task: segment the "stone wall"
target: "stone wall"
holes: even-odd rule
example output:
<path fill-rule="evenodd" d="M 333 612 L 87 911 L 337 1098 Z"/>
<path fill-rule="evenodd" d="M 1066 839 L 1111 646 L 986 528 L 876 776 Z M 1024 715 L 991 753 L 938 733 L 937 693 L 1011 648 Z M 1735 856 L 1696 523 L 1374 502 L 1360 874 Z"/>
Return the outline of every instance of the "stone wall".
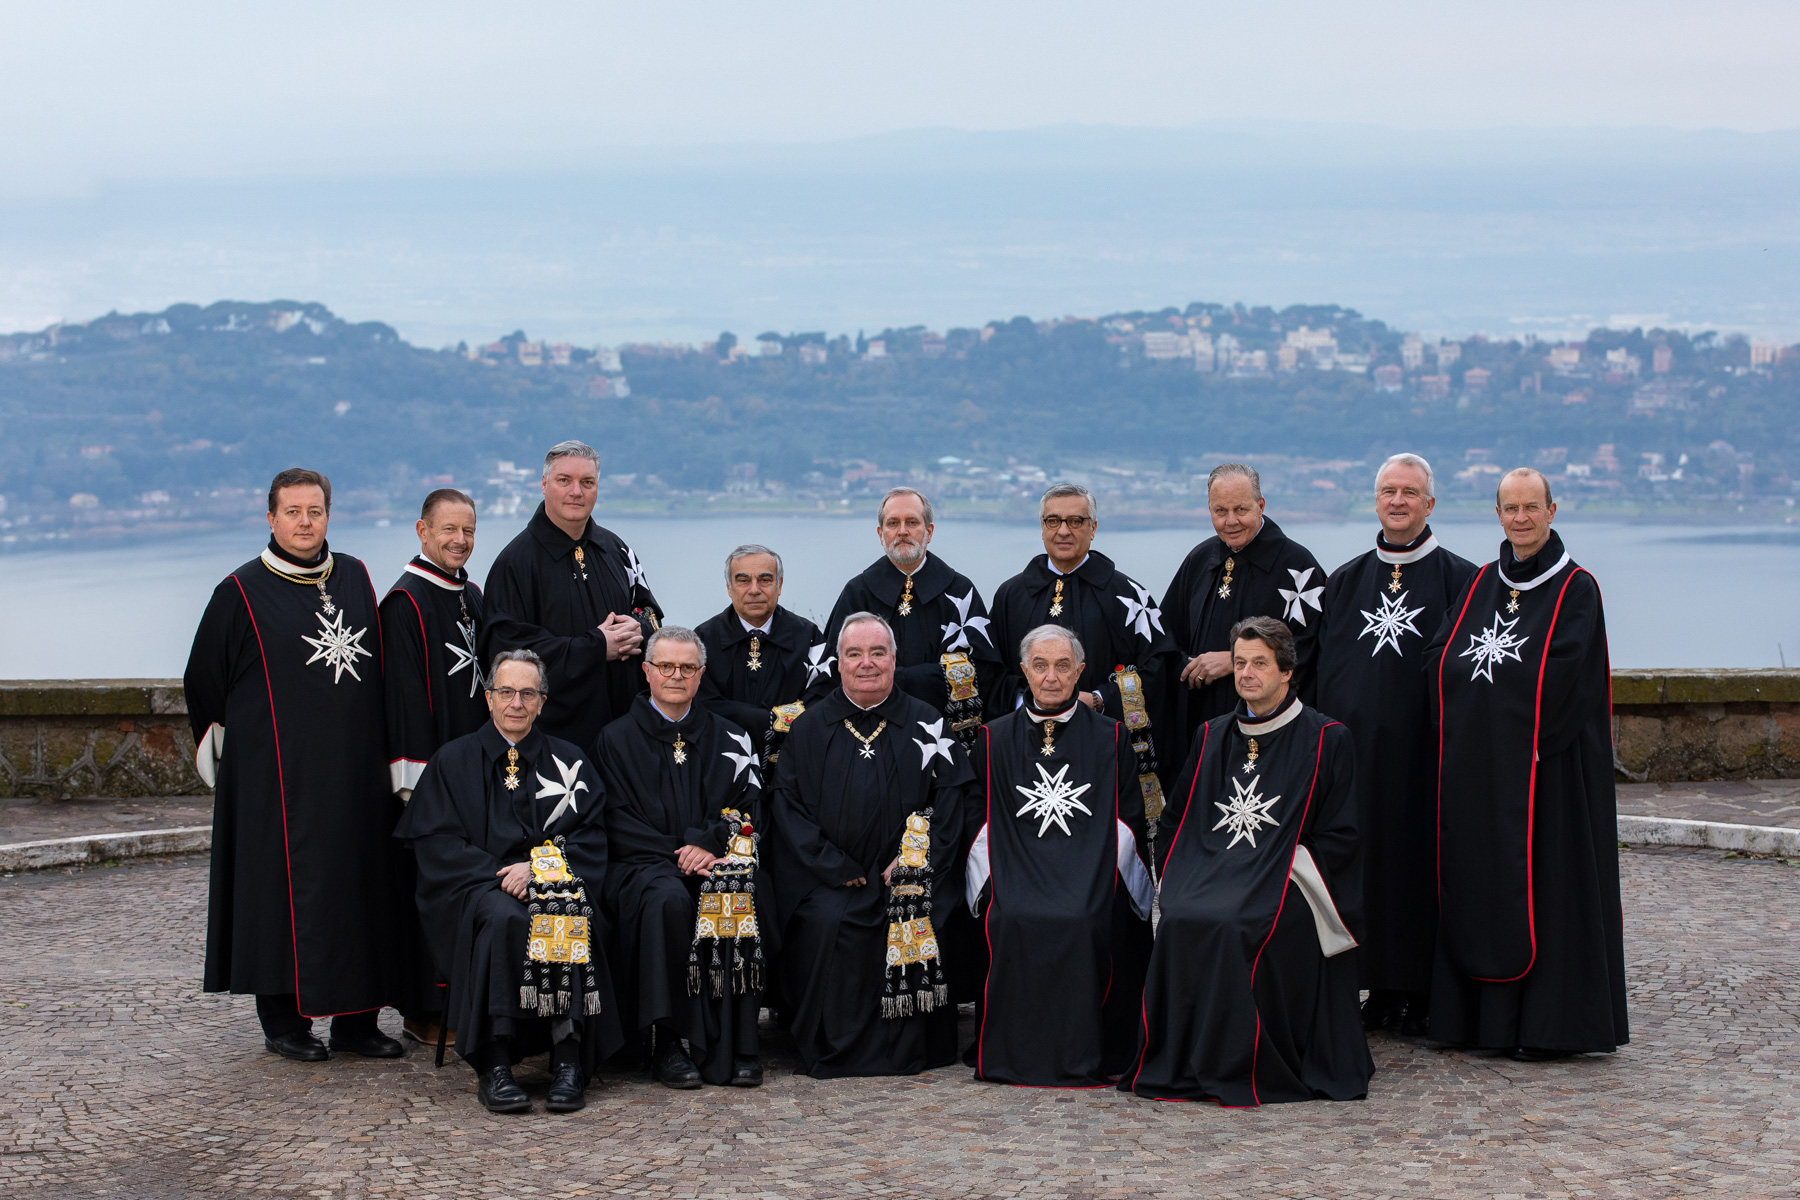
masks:
<path fill-rule="evenodd" d="M 193 743 L 180 680 L 0 680 L 0 800 L 199 795 L 207 791 L 193 770 Z M 1736 670 L 1616 671 L 1613 682 L 1616 764 L 1621 778 L 1639 782 L 1800 777 L 1800 669 L 1760 671 Z"/>

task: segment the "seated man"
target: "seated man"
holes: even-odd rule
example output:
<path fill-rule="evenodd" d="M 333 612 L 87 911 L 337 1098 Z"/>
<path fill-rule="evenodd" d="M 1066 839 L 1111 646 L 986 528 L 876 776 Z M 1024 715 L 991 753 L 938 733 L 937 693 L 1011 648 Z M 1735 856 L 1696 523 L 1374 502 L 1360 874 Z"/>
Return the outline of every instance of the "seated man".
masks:
<path fill-rule="evenodd" d="M 1229 632 L 1239 709 L 1210 720 L 1197 732 L 1179 783 L 1162 818 L 1167 849 L 1161 889 L 1161 918 L 1145 986 L 1139 1064 L 1118 1086 L 1156 1099 L 1214 1099 L 1231 1108 L 1318 1098 L 1347 1100 L 1364 1097 L 1374 1066 L 1362 1031 L 1351 925 L 1357 921 L 1360 897 L 1351 740 L 1346 728 L 1301 703 L 1291 686 L 1297 661 L 1293 637 L 1282 620 L 1260 616 L 1243 619 Z"/>
<path fill-rule="evenodd" d="M 533 651 L 509 650 L 495 655 L 486 690 L 492 723 L 444 745 L 426 765 L 396 833 L 412 847 L 418 863 L 417 904 L 435 959 L 449 977 L 445 1024 L 456 1032 L 456 1051 L 478 1071 L 478 1099 L 490 1112 L 526 1112 L 532 1104 L 510 1071 L 524 1056 L 549 1049 L 552 1078 L 546 1106 L 552 1112 L 579 1111 L 594 1067 L 623 1044 L 601 937 L 594 936 L 594 902 L 607 877 L 607 847 L 600 779 L 576 746 L 533 730 L 544 700 L 544 670 Z"/>
<path fill-rule="evenodd" d="M 757 1037 L 764 959 L 757 917 L 769 909 L 771 894 L 755 871 L 761 794 L 757 750 L 748 733 L 694 703 L 706 665 L 705 647 L 693 630 L 666 624 L 646 641 L 643 669 L 651 689 L 634 700 L 626 715 L 603 729 L 595 754 L 607 790 L 606 821 L 611 863 L 605 894 L 607 912 L 615 919 L 625 1029 L 651 1035 L 653 1074 L 671 1088 L 697 1088 L 704 1082 L 749 1087 L 761 1084 Z"/>
<path fill-rule="evenodd" d="M 842 684 L 798 717 L 777 765 L 770 806 L 776 852 L 771 858 L 781 924 L 783 989 L 793 1008 L 792 1028 L 801 1072 L 817 1078 L 914 1074 L 955 1060 L 956 1024 L 932 919 L 934 895 L 953 907 L 961 879 L 961 810 L 972 775 L 967 758 L 937 709 L 895 688 L 895 641 L 884 618 L 865 612 L 849 614 L 841 623 L 836 652 Z"/>
<path fill-rule="evenodd" d="M 975 758 L 986 774 L 985 817 L 969 855 L 965 891 L 972 911 L 985 890 L 989 895 L 983 931 L 991 954 L 975 1056 L 977 1078 L 1025 1086 L 1088 1087 L 1109 1085 L 1130 1065 L 1150 936 L 1151 879 L 1139 855 L 1144 802 L 1130 730 L 1077 698 L 1086 658 L 1078 637 L 1060 624 L 1034 627 L 1023 639 L 1018 653 L 1029 697 L 1021 708 L 988 724 Z"/>

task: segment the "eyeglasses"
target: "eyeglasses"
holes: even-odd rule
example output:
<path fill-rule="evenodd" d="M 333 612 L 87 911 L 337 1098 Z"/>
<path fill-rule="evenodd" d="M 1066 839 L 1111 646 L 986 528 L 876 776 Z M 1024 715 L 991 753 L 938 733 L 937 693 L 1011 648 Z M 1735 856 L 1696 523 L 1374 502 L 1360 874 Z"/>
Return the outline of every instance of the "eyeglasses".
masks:
<path fill-rule="evenodd" d="M 699 665 L 688 663 L 653 662 L 648 665 L 658 671 L 663 678 L 672 678 L 678 674 L 683 679 L 690 679 L 699 674 L 702 669 Z"/>
<path fill-rule="evenodd" d="M 1067 517 L 1047 516 L 1042 517 L 1042 526 L 1047 531 L 1053 532 L 1060 526 L 1066 526 L 1071 533 L 1079 533 L 1086 529 L 1090 522 L 1090 517 L 1079 515 Z"/>
<path fill-rule="evenodd" d="M 1546 510 L 1544 506 L 1537 502 L 1531 502 L 1523 505 L 1511 504 L 1502 506 L 1500 510 L 1502 515 L 1506 517 L 1512 517 L 1522 513 L 1530 517 L 1535 517 L 1543 514 Z"/>
<path fill-rule="evenodd" d="M 499 699 L 505 705 L 510 705 L 516 698 L 528 706 L 533 704 L 542 699 L 545 693 L 541 690 L 532 688 L 520 689 L 509 687 L 488 688 L 490 693 Z"/>

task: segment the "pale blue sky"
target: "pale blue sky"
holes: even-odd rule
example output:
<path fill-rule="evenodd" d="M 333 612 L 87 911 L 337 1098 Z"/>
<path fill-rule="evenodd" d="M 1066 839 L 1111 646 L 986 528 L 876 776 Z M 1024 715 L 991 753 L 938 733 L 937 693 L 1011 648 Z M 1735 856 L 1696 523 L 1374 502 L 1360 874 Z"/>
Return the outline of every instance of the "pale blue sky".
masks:
<path fill-rule="evenodd" d="M 1800 126 L 1800 5 L 1787 0 L 1521 0 L 1500 4 L 1319 0 L 1059 2 L 859 4 L 595 3 L 313 2 L 309 3 L 67 1 L 6 6 L 0 45 L 0 110 L 9 113 L 0 195 L 38 194 L 125 178 L 395 166 L 538 165 L 606 145 L 833 138 L 925 126 L 1007 130 L 1069 121 L 1160 126 L 1245 117 L 1366 122 L 1405 127 L 1657 125 L 1765 130 Z"/>

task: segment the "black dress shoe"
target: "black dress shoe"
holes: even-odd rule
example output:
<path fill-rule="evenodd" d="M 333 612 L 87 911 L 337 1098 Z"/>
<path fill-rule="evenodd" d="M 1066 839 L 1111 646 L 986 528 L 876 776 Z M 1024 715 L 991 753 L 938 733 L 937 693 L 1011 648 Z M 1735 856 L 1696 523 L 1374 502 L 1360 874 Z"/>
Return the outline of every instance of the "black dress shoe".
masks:
<path fill-rule="evenodd" d="M 331 1050 L 340 1051 L 373 1058 L 393 1058 L 404 1057 L 407 1053 L 405 1045 L 400 1041 L 377 1031 L 344 1039 L 333 1034 L 330 1045 Z"/>
<path fill-rule="evenodd" d="M 555 1067 L 546 1102 L 547 1111 L 554 1113 L 566 1113 L 578 1111 L 585 1107 L 585 1091 L 589 1080 L 579 1064 L 571 1063 Z"/>
<path fill-rule="evenodd" d="M 735 1087 L 759 1087 L 763 1081 L 763 1071 L 757 1058 L 741 1057 L 735 1060 L 732 1074 L 727 1085 Z"/>
<path fill-rule="evenodd" d="M 496 1113 L 513 1113 L 529 1111 L 531 1104 L 529 1097 L 517 1083 L 509 1066 L 498 1065 L 478 1075 L 478 1100 L 488 1111 Z"/>
<path fill-rule="evenodd" d="M 665 1047 L 658 1052 L 653 1067 L 653 1077 L 669 1088 L 685 1090 L 701 1088 L 702 1080 L 698 1069 L 684 1050 L 678 1038 L 670 1037 Z"/>
<path fill-rule="evenodd" d="M 1570 1051 L 1521 1046 L 1511 1050 L 1510 1057 L 1515 1061 L 1531 1063 L 1554 1061 L 1570 1057 L 1574 1053 Z"/>
<path fill-rule="evenodd" d="M 309 1032 L 297 1032 L 277 1038 L 265 1036 L 265 1049 L 287 1059 L 304 1062 L 320 1062 L 329 1058 L 329 1052 L 325 1044 Z"/>

